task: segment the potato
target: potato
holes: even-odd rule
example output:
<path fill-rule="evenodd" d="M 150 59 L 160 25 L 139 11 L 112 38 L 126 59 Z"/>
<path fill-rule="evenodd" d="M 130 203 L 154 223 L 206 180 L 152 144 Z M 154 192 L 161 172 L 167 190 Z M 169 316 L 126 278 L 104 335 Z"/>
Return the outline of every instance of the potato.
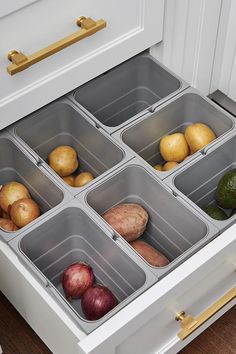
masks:
<path fill-rule="evenodd" d="M 89 172 L 83 172 L 76 176 L 74 183 L 75 188 L 76 187 L 80 187 L 84 186 L 90 182 L 94 179 L 93 175 Z"/>
<path fill-rule="evenodd" d="M 112 208 L 103 214 L 102 216 L 106 222 L 112 226 L 126 241 L 130 242 L 135 240 L 143 234 L 146 228 L 148 220 L 148 214 L 145 209 L 141 206 L 137 204 L 133 204 L 120 204 Z"/>
<path fill-rule="evenodd" d="M 196 123 L 188 126 L 185 131 L 185 137 L 188 144 L 190 148 L 192 154 L 198 151 L 203 148 L 215 139 L 216 139 L 216 136 L 212 129 L 205 124 L 201 123 Z"/>
<path fill-rule="evenodd" d="M 163 171 L 168 171 L 176 167 L 177 165 L 178 167 L 178 163 L 176 162 L 166 162 L 163 167 Z"/>
<path fill-rule="evenodd" d="M 64 182 L 70 186 L 74 187 L 72 186 L 74 186 L 74 182 L 75 178 L 73 175 L 68 175 L 70 176 L 62 177 L 62 178 Z"/>
<path fill-rule="evenodd" d="M 154 169 L 159 171 L 163 171 L 163 166 L 159 164 L 156 165 L 152 167 L 154 168 Z"/>
<path fill-rule="evenodd" d="M 18 227 L 14 224 L 12 220 L 11 220 L 0 218 L 0 228 L 1 228 L 6 231 L 17 231 L 18 229 Z"/>
<path fill-rule="evenodd" d="M 168 263 L 169 265 L 169 260 L 163 255 L 153 247 L 147 243 L 141 240 L 136 240 L 130 243 L 130 244 L 146 261 L 151 265 L 157 267 L 162 267 L 167 265 Z"/>
<path fill-rule="evenodd" d="M 160 144 L 160 152 L 164 160 L 168 162 L 179 162 L 183 161 L 185 157 L 189 155 L 189 147 L 185 138 L 184 134 L 180 133 L 176 133 L 165 136 L 161 139 Z"/>
<path fill-rule="evenodd" d="M 50 167 L 56 172 L 59 176 L 64 177 L 71 175 L 78 168 L 79 164 L 79 163 L 75 149 L 70 146 L 62 145 L 64 146 L 59 146 L 52 151 L 49 155 L 48 158 Z"/>

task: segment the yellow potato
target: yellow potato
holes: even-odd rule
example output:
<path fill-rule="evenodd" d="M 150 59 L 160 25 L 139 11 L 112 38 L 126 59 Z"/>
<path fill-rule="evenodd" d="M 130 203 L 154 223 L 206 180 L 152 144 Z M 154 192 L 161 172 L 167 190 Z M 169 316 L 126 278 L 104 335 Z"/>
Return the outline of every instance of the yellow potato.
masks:
<path fill-rule="evenodd" d="M 77 156 L 75 149 L 69 146 L 59 146 L 53 150 L 49 155 L 48 158 L 50 167 L 61 177 L 65 177 L 70 175 L 78 168 L 79 164 Z"/>
<path fill-rule="evenodd" d="M 73 187 L 74 186 L 74 182 L 75 178 L 73 175 L 68 175 L 70 176 L 62 177 L 62 178 L 66 184 L 67 184 Z"/>
<path fill-rule="evenodd" d="M 163 167 L 163 171 L 168 171 L 176 167 L 178 164 L 177 162 L 169 162 L 165 163 Z"/>
<path fill-rule="evenodd" d="M 210 128 L 206 125 L 202 123 L 197 123 L 191 125 L 186 128 L 185 133 L 185 137 L 188 144 L 190 148 L 192 154 L 203 148 L 215 139 L 216 139 L 216 136 L 212 129 Z"/>
<path fill-rule="evenodd" d="M 74 184 L 75 187 L 81 187 L 87 184 L 94 179 L 93 175 L 89 172 L 84 172 L 80 173 L 75 179 Z"/>
<path fill-rule="evenodd" d="M 168 135 L 162 138 L 160 142 L 160 152 L 164 160 L 168 162 L 179 162 L 183 161 L 185 157 L 189 155 L 189 147 L 183 133 L 175 133 L 174 134 Z"/>
<path fill-rule="evenodd" d="M 154 169 L 159 171 L 163 171 L 163 169 L 162 165 L 158 164 L 152 167 L 154 168 Z"/>

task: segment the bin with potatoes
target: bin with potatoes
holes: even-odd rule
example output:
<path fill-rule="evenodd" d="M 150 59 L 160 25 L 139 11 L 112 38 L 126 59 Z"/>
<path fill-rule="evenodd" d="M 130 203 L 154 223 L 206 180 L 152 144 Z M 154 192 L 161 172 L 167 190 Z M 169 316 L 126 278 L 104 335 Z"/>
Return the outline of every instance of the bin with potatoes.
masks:
<path fill-rule="evenodd" d="M 190 256 L 211 239 L 217 235 L 217 229 L 203 217 L 180 199 L 175 197 L 169 188 L 152 173 L 136 158 L 132 160 L 104 179 L 76 197 L 83 203 L 84 203 L 104 221 L 108 227 L 113 230 L 114 236 L 118 237 L 117 242 L 128 248 L 140 257 L 152 270 L 159 277 L 165 275 L 171 270 Z"/>
<path fill-rule="evenodd" d="M 189 88 L 179 95 L 160 107 L 156 109 L 154 113 L 150 113 L 130 125 L 115 133 L 115 137 L 136 153 L 136 156 L 140 157 L 148 163 L 162 180 L 182 166 L 203 153 L 213 144 L 220 140 L 226 135 L 230 133 L 234 127 L 235 123 L 231 115 L 217 107 L 216 105 L 193 89 Z"/>
<path fill-rule="evenodd" d="M 70 198 L 67 193 L 57 186 L 50 177 L 50 175 L 45 172 L 42 167 L 36 165 L 29 157 L 26 152 L 15 143 L 11 136 L 6 133 L 2 133 L 0 137 L 0 190 L 0 238 L 7 242 L 27 228 L 42 218 L 43 214 L 47 213 L 54 208 L 58 206 L 64 201 Z"/>
<path fill-rule="evenodd" d="M 44 164 L 45 166 L 71 194 L 75 195 L 88 186 L 96 179 L 120 165 L 130 158 L 129 153 L 120 148 L 117 142 L 106 133 L 97 129 L 94 124 L 84 115 L 82 111 L 66 98 L 62 98 L 24 119 L 12 127 L 11 132 L 16 139 L 31 153 L 39 164 Z"/>

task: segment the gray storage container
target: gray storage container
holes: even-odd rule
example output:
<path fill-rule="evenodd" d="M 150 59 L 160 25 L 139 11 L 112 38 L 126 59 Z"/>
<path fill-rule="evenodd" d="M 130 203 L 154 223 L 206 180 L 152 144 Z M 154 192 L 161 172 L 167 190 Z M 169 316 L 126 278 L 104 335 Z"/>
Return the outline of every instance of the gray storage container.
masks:
<path fill-rule="evenodd" d="M 183 90 L 189 85 L 172 73 L 151 56 L 148 54 L 141 54 L 116 67 L 77 89 L 68 96 L 74 101 L 78 103 L 83 110 L 101 127 L 111 134 L 131 121 L 142 115 L 149 110 L 153 110 L 157 106 Z"/>
<path fill-rule="evenodd" d="M 183 132 L 189 124 L 200 122 L 208 125 L 215 133 L 219 140 L 235 127 L 235 122 L 233 117 L 208 99 L 202 96 L 199 92 L 192 88 L 189 88 L 160 107 L 152 114 L 148 114 L 112 135 L 117 139 L 125 144 L 124 146 L 129 147 L 130 151 L 134 151 L 137 157 L 141 157 L 143 162 L 146 161 L 159 178 L 164 179 L 171 174 L 177 169 L 201 154 L 201 152 L 197 152 L 174 169 L 166 172 L 153 170 L 152 166 L 163 163 L 164 161 L 160 153 L 159 147 L 160 141 L 163 136 L 177 132 Z M 217 141 L 215 140 L 211 145 Z"/>
<path fill-rule="evenodd" d="M 11 128 L 11 132 L 14 136 L 32 155 L 38 161 L 47 162 L 47 158 L 50 152 L 59 145 L 69 145 L 75 148 L 78 154 L 80 165 L 75 175 L 86 170 L 90 172 L 97 178 L 128 160 L 133 156 L 119 147 L 117 142 L 106 133 L 97 129 L 92 121 L 90 122 L 80 110 L 68 99 L 60 99 L 33 114 L 17 123 Z M 88 186 L 94 181 L 83 187 L 77 188 L 71 187 L 64 182 L 46 163 L 45 166 L 54 176 L 71 194 L 75 195 Z"/>
<path fill-rule="evenodd" d="M 78 196 L 79 200 L 101 215 L 115 205 L 122 203 L 137 203 L 143 206 L 147 211 L 149 215 L 149 220 L 147 228 L 141 239 L 146 241 L 163 254 L 170 260 L 170 264 L 161 268 L 149 267 L 159 277 L 165 275 L 208 242 L 218 234 L 218 230 L 209 222 L 180 198 L 174 196 L 171 190 L 143 167 L 136 158 L 106 178 L 99 182 L 88 190 Z"/>
<path fill-rule="evenodd" d="M 224 221 L 219 221 L 212 218 L 205 213 L 201 208 L 214 203 L 215 201 L 215 192 L 219 181 L 226 172 L 236 167 L 236 132 L 230 135 L 230 136 L 207 150 L 205 156 L 200 156 L 183 169 L 170 176 L 166 181 L 174 190 L 176 194 L 180 195 L 192 206 L 201 213 L 213 223 L 222 231 L 223 231 L 230 226 L 235 223 L 236 219 L 236 215 L 235 215 Z M 231 210 L 225 210 L 229 217 Z"/>
<path fill-rule="evenodd" d="M 120 248 L 114 240 L 108 230 L 100 225 L 97 221 L 92 218 L 83 206 L 81 206 L 78 200 L 74 199 L 58 211 L 47 218 L 46 221 L 36 227 L 32 227 L 30 231 L 23 234 L 9 243 L 22 262 L 27 265 L 28 269 L 43 281 L 49 292 L 72 317 L 86 333 L 89 333 L 130 302 L 158 280 L 147 268 L 138 266 L 139 258 L 130 255 Z M 70 301 L 66 300 L 61 281 L 63 272 L 67 267 L 76 262 L 84 262 L 90 265 L 93 269 L 97 283 L 101 283 L 109 288 L 117 298 L 119 303 L 116 307 L 99 320 L 95 321 L 90 321 L 85 319 L 81 306 L 81 302 L 78 298 Z"/>
<path fill-rule="evenodd" d="M 42 221 L 45 215 L 53 208 L 66 202 L 72 198 L 66 190 L 64 190 L 55 183 L 47 172 L 43 168 L 36 165 L 25 151 L 22 151 L 21 147 L 17 144 L 11 136 L 6 133 L 2 133 L 0 136 L 0 184 L 3 185 L 12 181 L 16 181 L 23 184 L 28 188 L 33 199 L 36 201 L 40 208 L 41 212 L 41 216 L 26 226 L 14 232 L 7 232 L 0 228 L 0 237 L 3 241 L 8 242 L 15 237 L 36 223 Z"/>

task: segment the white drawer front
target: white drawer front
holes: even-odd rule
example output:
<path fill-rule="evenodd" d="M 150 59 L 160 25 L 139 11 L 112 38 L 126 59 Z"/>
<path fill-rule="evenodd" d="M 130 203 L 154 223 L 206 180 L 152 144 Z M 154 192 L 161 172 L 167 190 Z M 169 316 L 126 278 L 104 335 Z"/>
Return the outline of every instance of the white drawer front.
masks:
<path fill-rule="evenodd" d="M 66 353 L 75 354 L 125 354 L 134 352 L 138 354 L 165 353 L 175 353 L 187 344 L 228 309 L 235 304 L 236 300 L 232 301 L 186 339 L 182 342 L 177 335 L 180 330 L 180 324 L 174 320 L 177 312 L 184 310 L 193 316 L 197 316 L 204 311 L 217 300 L 235 286 L 236 246 L 236 225 L 234 225 L 167 276 L 148 290 L 93 332 L 87 336 L 80 330 L 47 292 L 43 286 L 39 283 L 35 279 L 20 262 L 11 249 L 0 241 L 0 289 L 48 346 L 56 354 L 62 354 Z"/>
<path fill-rule="evenodd" d="M 236 275 L 235 271 L 236 261 L 236 226 L 233 227 L 213 241 L 204 248 L 158 283 L 151 288 L 136 300 L 79 343 L 81 349 L 83 354 L 97 354 L 108 353 L 125 354 L 133 352 L 137 354 L 166 353 L 176 353 L 188 343 L 228 309 L 236 303 L 235 299 L 232 301 L 186 339 L 182 342 L 177 335 L 180 331 L 180 325 L 175 319 L 176 314 L 184 309 L 188 315 L 197 316 L 203 312 L 211 305 L 236 285 Z"/>
<path fill-rule="evenodd" d="M 34 330 L 46 344 L 53 353 L 58 354 L 63 354 L 67 353 L 74 354 L 78 353 L 78 343 L 85 335 L 65 314 L 60 307 L 48 294 L 44 287 L 40 284 L 34 278 L 19 261 L 17 257 L 7 245 L 0 241 L 0 289 Z"/>
<path fill-rule="evenodd" d="M 0 102 L 0 112 L 1 116 L 0 129 L 8 125 L 89 80 L 136 54 L 148 48 L 162 39 L 162 31 L 164 7 L 164 0 L 122 0 L 118 2 L 114 0 L 87 1 L 75 0 L 50 0 L 46 1 L 40 0 L 0 19 L 0 33 L 5 33 L 0 43 L 0 75 L 1 79 Z M 103 19 L 107 22 L 107 27 L 91 36 L 80 41 L 12 76 L 6 70 L 10 63 L 7 57 L 7 53 L 12 50 L 16 50 L 28 56 L 71 34 L 79 29 L 76 24 L 76 20 L 82 15 L 96 20 Z"/>

